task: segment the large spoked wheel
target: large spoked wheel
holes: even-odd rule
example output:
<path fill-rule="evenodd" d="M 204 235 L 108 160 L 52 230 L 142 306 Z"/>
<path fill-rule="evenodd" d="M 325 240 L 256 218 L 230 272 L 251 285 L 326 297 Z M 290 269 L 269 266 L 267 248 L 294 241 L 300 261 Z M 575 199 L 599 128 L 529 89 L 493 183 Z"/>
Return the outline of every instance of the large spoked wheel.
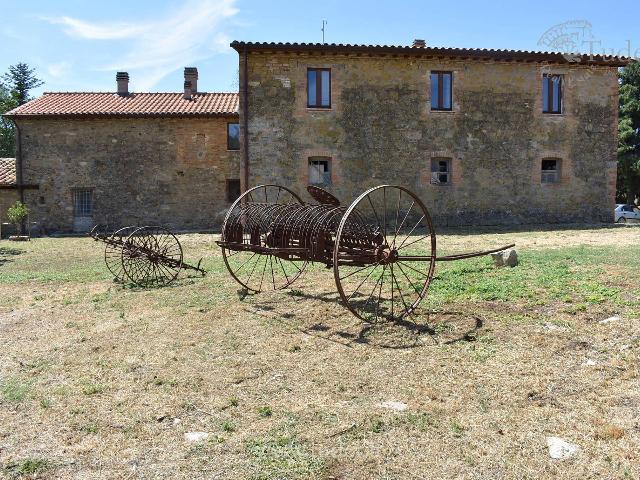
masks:
<path fill-rule="evenodd" d="M 304 203 L 297 194 L 286 187 L 275 185 L 261 185 L 248 190 L 235 201 L 227 213 L 222 228 L 221 240 L 224 244 L 222 253 L 225 264 L 232 277 L 248 291 L 255 292 L 284 289 L 293 283 L 302 274 L 308 262 L 295 254 L 283 253 L 270 254 L 265 248 L 293 248 L 300 247 L 298 241 L 290 235 L 273 229 L 273 225 L 282 225 L 290 216 L 290 212 Z"/>
<path fill-rule="evenodd" d="M 333 257 L 335 282 L 340 296 L 346 307 L 355 315 L 366 322 L 373 323 L 384 320 L 398 321 L 412 314 L 426 294 L 434 274 L 436 258 L 436 238 L 431 219 L 427 209 L 420 199 L 406 188 L 399 186 L 382 185 L 366 191 L 355 200 L 344 214 L 337 231 Z"/>
<path fill-rule="evenodd" d="M 127 278 L 135 285 L 147 287 L 158 287 L 167 285 L 176 279 L 182 267 L 183 253 L 182 248 L 176 236 L 163 227 L 153 226 L 145 226 L 136 229 L 129 235 L 123 245 L 121 255 L 122 268 Z"/>
<path fill-rule="evenodd" d="M 124 272 L 122 261 L 122 247 L 127 238 L 137 227 L 129 226 L 120 229 L 110 235 L 106 236 L 104 241 L 106 242 L 105 252 L 104 256 L 106 265 L 108 269 L 114 277 L 114 280 L 121 283 L 126 280 L 126 275 Z"/>

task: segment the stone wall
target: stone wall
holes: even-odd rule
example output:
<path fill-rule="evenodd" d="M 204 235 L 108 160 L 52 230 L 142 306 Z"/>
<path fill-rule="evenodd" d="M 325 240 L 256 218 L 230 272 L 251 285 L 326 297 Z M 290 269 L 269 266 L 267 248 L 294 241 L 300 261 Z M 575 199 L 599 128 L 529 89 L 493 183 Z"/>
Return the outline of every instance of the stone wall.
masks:
<path fill-rule="evenodd" d="M 329 189 L 345 203 L 369 187 L 385 183 L 404 185 L 417 193 L 427 205 L 437 225 L 498 224 L 613 221 L 617 127 L 617 81 L 615 68 L 571 65 L 564 66 L 490 61 L 468 61 L 369 56 L 268 53 L 250 53 L 248 72 L 249 96 L 249 185 L 274 182 L 286 184 L 301 193 L 308 181 L 308 156 L 331 156 L 333 182 Z M 332 108 L 311 110 L 306 104 L 306 72 L 308 67 L 332 68 Z M 433 112 L 430 108 L 430 74 L 432 70 L 453 71 L 453 112 Z M 542 114 L 542 73 L 564 74 L 564 114 L 558 115 Z M 430 166 L 432 157 L 452 158 L 453 185 L 431 185 Z M 561 182 L 554 184 L 541 184 L 541 160 L 547 157 L 561 158 Z"/>
<path fill-rule="evenodd" d="M 237 122 L 237 117 L 225 118 L 158 118 L 48 119 L 18 120 L 22 129 L 24 180 L 26 184 L 39 184 L 39 190 L 26 190 L 26 202 L 32 212 L 32 219 L 41 222 L 48 231 L 71 231 L 74 227 L 72 191 L 76 189 L 93 189 L 94 214 L 89 223 L 105 223 L 113 226 L 159 224 L 175 229 L 217 229 L 229 204 L 226 194 L 226 180 L 239 178 L 239 151 L 227 151 L 227 122 Z"/>

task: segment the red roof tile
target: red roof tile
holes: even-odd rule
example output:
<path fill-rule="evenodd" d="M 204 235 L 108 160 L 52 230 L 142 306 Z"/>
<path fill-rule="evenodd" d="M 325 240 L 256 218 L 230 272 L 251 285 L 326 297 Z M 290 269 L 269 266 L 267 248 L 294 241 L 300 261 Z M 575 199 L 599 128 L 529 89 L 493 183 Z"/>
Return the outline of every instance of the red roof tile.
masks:
<path fill-rule="evenodd" d="M 16 184 L 16 167 L 15 158 L 0 158 L 0 185 L 11 185 Z"/>
<path fill-rule="evenodd" d="M 513 61 L 532 62 L 543 62 L 569 64 L 601 65 L 615 67 L 624 66 L 633 60 L 629 58 L 607 55 L 567 54 L 556 52 L 549 52 L 496 49 L 479 49 L 439 47 L 421 47 L 386 45 L 332 44 L 315 43 L 247 42 L 234 41 L 229 45 L 241 54 L 245 48 L 250 52 L 257 51 L 308 52 L 354 54 L 381 54 L 422 56 L 426 57 Z"/>
<path fill-rule="evenodd" d="M 5 115 L 12 116 L 161 116 L 217 116 L 238 115 L 238 93 L 196 93 L 191 100 L 183 99 L 183 93 L 131 93 L 127 96 L 121 96 L 115 93 L 69 92 L 44 93 L 40 97 L 10 111 Z"/>

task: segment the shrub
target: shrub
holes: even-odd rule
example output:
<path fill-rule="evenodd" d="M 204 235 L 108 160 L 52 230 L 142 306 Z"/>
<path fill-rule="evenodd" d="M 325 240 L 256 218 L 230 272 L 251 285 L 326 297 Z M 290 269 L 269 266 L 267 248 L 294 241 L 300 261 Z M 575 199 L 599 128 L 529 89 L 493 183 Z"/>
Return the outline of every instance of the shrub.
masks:
<path fill-rule="evenodd" d="M 19 201 L 15 201 L 17 202 L 7 210 L 7 216 L 11 223 L 15 225 L 20 234 L 22 234 L 22 225 L 23 221 L 28 217 L 29 211 L 28 207 L 23 203 Z"/>

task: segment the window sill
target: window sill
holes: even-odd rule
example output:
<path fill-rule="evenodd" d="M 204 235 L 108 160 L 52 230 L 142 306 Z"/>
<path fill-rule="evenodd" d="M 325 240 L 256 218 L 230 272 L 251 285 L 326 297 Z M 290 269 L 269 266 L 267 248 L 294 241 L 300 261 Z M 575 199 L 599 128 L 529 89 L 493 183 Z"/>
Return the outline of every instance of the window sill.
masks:
<path fill-rule="evenodd" d="M 306 110 L 309 111 L 317 111 L 321 112 L 326 111 L 332 111 L 333 109 L 333 107 L 306 107 Z"/>
<path fill-rule="evenodd" d="M 226 149 L 227 152 L 240 152 L 240 149 Z"/>
<path fill-rule="evenodd" d="M 427 111 L 430 114 L 454 114 L 458 112 L 454 110 L 435 110 L 431 109 Z"/>
<path fill-rule="evenodd" d="M 562 113 L 556 113 L 546 112 L 542 112 L 542 115 L 546 117 L 564 117 L 566 116 L 564 112 Z"/>

